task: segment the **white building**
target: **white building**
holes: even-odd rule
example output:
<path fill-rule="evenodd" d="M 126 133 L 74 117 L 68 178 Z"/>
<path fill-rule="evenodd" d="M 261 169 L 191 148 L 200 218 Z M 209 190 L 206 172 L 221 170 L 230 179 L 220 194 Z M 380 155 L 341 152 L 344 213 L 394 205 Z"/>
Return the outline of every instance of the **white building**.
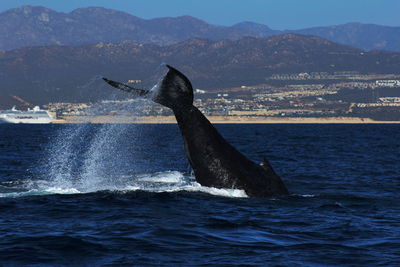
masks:
<path fill-rule="evenodd" d="M 377 80 L 376 83 L 376 85 L 383 87 L 395 87 L 400 86 L 400 80 Z"/>

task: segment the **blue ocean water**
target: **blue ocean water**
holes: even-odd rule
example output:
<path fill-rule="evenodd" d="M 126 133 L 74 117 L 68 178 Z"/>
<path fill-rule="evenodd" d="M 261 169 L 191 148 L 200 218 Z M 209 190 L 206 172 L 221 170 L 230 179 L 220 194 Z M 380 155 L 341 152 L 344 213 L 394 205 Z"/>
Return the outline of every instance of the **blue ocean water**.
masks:
<path fill-rule="evenodd" d="M 264 199 L 248 198 L 242 190 L 206 188 L 196 183 L 185 158 L 180 134 L 177 125 L 0 125 L 0 266 L 63 266 L 206 265 L 317 266 L 400 266 L 400 125 L 217 125 L 218 130 L 236 147 L 253 160 L 261 162 L 264 156 L 268 158 L 275 170 L 284 180 L 291 194 L 283 197 Z"/>

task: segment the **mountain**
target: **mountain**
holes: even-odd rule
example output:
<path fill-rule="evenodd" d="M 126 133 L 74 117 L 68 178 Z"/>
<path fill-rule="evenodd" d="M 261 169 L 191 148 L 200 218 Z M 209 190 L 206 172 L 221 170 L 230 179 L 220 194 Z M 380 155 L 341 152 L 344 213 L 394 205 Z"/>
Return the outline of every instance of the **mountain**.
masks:
<path fill-rule="evenodd" d="M 243 22 L 229 27 L 212 25 L 198 19 L 188 16 L 172 18 L 160 18 L 148 20 L 139 18 L 124 12 L 97 7 L 81 8 L 68 13 L 57 12 L 43 7 L 33 6 L 23 6 L 19 8 L 11 9 L 0 14 L 0 49 L 7 50 L 30 46 L 61 45 L 73 46 L 103 42 L 119 42 L 127 40 L 143 43 L 150 43 L 160 45 L 169 45 L 193 38 L 201 38 L 216 41 L 227 39 L 234 40 L 247 36 L 260 37 L 269 37 L 275 35 L 291 33 L 318 36 L 336 42 L 367 50 L 379 49 L 400 52 L 400 27 L 390 27 L 370 24 L 350 23 L 341 25 L 295 30 L 288 30 L 282 31 L 270 29 L 268 26 L 251 22 Z"/>
<path fill-rule="evenodd" d="M 162 46 L 126 41 L 117 44 L 103 43 L 75 47 L 66 46 L 29 47 L 0 53 L 0 80 L 2 81 L 0 89 L 0 100 L 10 95 L 16 95 L 36 104 L 41 104 L 53 101 L 70 101 L 74 102 L 89 101 L 108 96 L 117 92 L 104 84 L 99 77 L 104 76 L 120 81 L 137 80 L 149 81 L 148 85 L 160 78 L 160 63 L 165 62 L 181 70 L 190 77 L 195 88 L 209 89 L 233 86 L 250 85 L 265 83 L 267 78 L 274 74 L 312 72 L 358 71 L 362 73 L 400 73 L 400 53 L 375 51 L 367 52 L 347 46 L 337 44 L 321 38 L 291 34 L 287 34 L 265 38 L 244 37 L 238 40 L 226 40 L 214 42 L 208 40 L 195 38 L 177 44 Z"/>
<path fill-rule="evenodd" d="M 400 52 L 400 27 L 390 27 L 371 24 L 351 23 L 341 25 L 324 27 L 319 27 L 293 31 L 298 34 L 312 35 L 321 37 L 335 42 L 345 44 L 367 50 L 375 49 L 382 50 L 396 51 Z"/>
<path fill-rule="evenodd" d="M 164 45 L 175 43 L 195 37 L 199 37 L 212 40 L 229 39 L 236 39 L 242 36 L 251 35 L 247 30 L 211 25 L 198 19 L 188 16 L 173 18 L 160 18 L 149 20 L 142 19 L 123 12 L 98 7 L 80 8 L 67 14 L 54 11 L 43 7 L 29 6 L 9 10 L 0 14 L 0 49 L 7 50 L 28 46 L 61 45 L 78 45 L 105 42 L 120 42 L 126 40 L 132 40 L 137 42 Z"/>
<path fill-rule="evenodd" d="M 279 31 L 270 29 L 268 26 L 251 22 L 242 22 L 231 27 L 233 27 L 247 30 L 255 34 L 252 36 L 267 37 L 280 34 L 292 33 L 305 35 L 316 36 L 338 43 L 344 44 L 367 50 L 384 50 L 400 52 L 400 27 L 391 27 L 372 24 L 350 23 L 339 25 L 321 27 L 317 27 L 297 30 L 289 30 Z"/>
<path fill-rule="evenodd" d="M 275 35 L 283 34 L 283 32 L 278 30 L 274 30 L 263 24 L 261 24 L 247 21 L 245 22 L 238 23 L 232 26 L 231 28 L 246 30 L 252 34 L 251 36 L 258 37 L 269 37 Z"/>

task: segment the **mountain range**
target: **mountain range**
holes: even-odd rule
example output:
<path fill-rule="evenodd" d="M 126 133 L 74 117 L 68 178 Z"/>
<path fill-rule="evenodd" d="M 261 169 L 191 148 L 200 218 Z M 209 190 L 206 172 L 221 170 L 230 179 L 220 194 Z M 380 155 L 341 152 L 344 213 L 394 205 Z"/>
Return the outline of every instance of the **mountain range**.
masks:
<path fill-rule="evenodd" d="M 236 40 L 213 41 L 195 38 L 175 44 L 164 46 L 127 41 L 116 43 L 102 43 L 79 46 L 54 46 L 29 47 L 0 52 L 0 103 L 7 96 L 16 95 L 36 104 L 42 104 L 54 101 L 88 102 L 117 92 L 101 81 L 100 77 L 105 76 L 119 81 L 138 80 L 154 82 L 161 76 L 156 70 L 166 70 L 160 67 L 160 62 L 166 62 L 179 69 L 191 79 L 195 88 L 208 89 L 236 86 L 262 84 L 273 74 L 311 72 L 357 71 L 361 73 L 400 73 L 400 53 L 381 51 L 372 51 L 368 52 L 348 46 L 334 43 L 319 37 L 289 34 L 264 38 L 246 37 Z"/>
<path fill-rule="evenodd" d="M 8 10 L 0 14 L 0 49 L 7 50 L 30 46 L 62 45 L 73 46 L 103 42 L 116 43 L 126 40 L 149 44 L 153 44 L 165 46 L 177 43 L 194 38 L 200 38 L 215 41 L 228 39 L 237 40 L 246 36 L 266 38 L 271 36 L 290 33 L 317 36 L 339 43 L 349 45 L 366 50 L 379 50 L 400 51 L 400 27 L 392 27 L 369 24 L 351 23 L 341 25 L 294 30 L 274 30 L 265 25 L 249 22 L 243 22 L 229 27 L 212 25 L 193 17 L 188 16 L 159 18 L 147 20 L 119 11 L 97 7 L 81 8 L 68 13 L 63 13 L 37 6 L 21 6 L 23 7 Z"/>

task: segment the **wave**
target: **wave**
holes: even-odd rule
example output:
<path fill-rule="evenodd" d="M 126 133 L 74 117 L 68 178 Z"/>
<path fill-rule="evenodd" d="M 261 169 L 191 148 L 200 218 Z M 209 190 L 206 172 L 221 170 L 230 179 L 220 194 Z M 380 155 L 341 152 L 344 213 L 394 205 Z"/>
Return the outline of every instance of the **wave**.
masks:
<path fill-rule="evenodd" d="M 317 196 L 318 195 L 310 194 L 290 194 L 295 197 L 306 198 L 313 198 Z"/>
<path fill-rule="evenodd" d="M 102 191 L 110 191 L 122 193 L 137 191 L 153 192 L 158 193 L 167 192 L 167 193 L 184 191 L 189 192 L 199 192 L 217 196 L 236 198 L 243 198 L 248 197 L 244 190 L 217 188 L 203 186 L 196 182 L 192 176 L 186 176 L 182 173 L 177 171 L 168 171 L 149 174 L 143 174 L 132 176 L 107 177 L 104 179 L 97 177 L 92 179 L 98 181 L 103 179 L 104 183 L 95 183 L 91 186 L 88 186 L 87 176 L 83 182 L 82 179 L 76 179 L 72 181 L 65 181 L 61 179 L 51 180 L 35 180 L 13 181 L 0 182 L 0 198 L 10 198 L 39 195 L 66 194 L 81 194 L 92 193 Z"/>

